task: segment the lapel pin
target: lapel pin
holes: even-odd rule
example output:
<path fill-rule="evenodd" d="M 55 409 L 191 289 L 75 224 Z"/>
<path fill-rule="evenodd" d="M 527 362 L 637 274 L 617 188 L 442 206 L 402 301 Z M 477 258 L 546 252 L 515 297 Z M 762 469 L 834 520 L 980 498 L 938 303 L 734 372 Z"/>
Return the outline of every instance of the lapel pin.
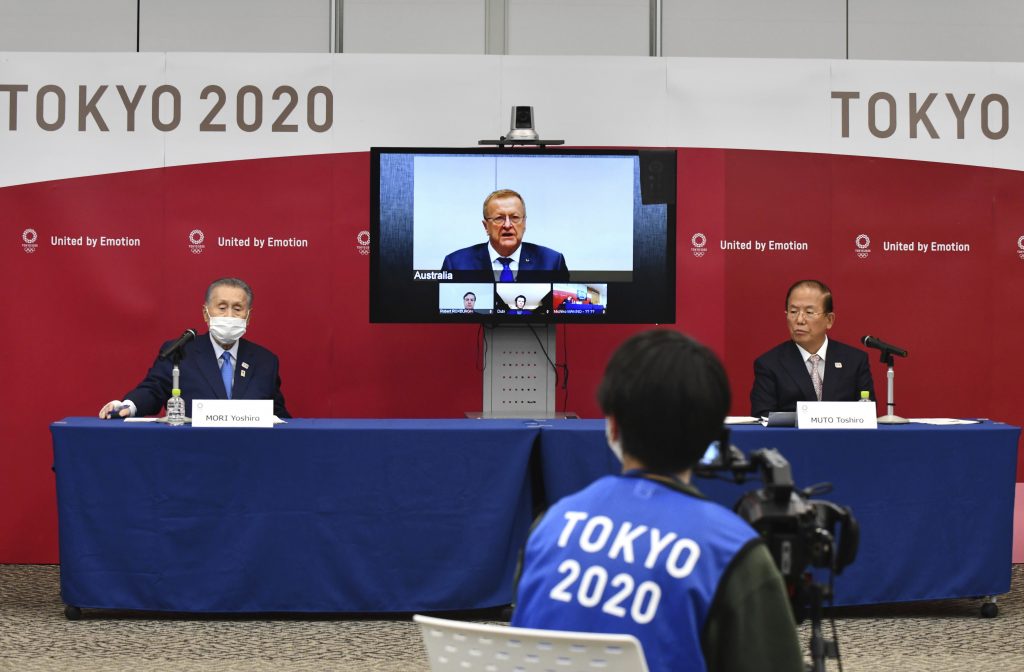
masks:
<path fill-rule="evenodd" d="M 247 369 L 249 368 L 249 364 L 247 362 L 243 362 L 242 361 L 241 366 L 243 369 Z"/>
<path fill-rule="evenodd" d="M 834 364 L 835 368 L 839 369 L 843 368 L 842 362 L 835 362 Z"/>
<path fill-rule="evenodd" d="M 247 371 L 243 370 L 240 372 L 240 376 L 244 378 L 246 374 L 246 372 Z"/>

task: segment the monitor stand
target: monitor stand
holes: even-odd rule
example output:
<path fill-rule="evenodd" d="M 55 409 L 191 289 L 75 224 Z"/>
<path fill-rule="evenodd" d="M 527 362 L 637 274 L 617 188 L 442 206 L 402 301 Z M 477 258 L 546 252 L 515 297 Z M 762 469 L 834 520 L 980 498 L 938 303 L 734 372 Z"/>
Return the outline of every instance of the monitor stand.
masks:
<path fill-rule="evenodd" d="M 487 418 L 520 418 L 543 419 L 577 417 L 574 413 L 556 412 L 556 391 L 557 373 L 548 360 L 556 361 L 556 325 L 538 325 L 500 325 L 484 331 L 483 410 L 479 412 L 467 412 L 466 417 Z"/>

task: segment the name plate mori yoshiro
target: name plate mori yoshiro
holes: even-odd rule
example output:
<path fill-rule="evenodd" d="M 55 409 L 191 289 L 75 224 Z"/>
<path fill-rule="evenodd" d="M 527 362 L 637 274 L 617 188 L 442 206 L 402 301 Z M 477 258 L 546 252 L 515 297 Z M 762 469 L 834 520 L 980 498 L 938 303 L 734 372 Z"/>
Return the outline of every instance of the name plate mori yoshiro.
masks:
<path fill-rule="evenodd" d="M 193 400 L 192 409 L 192 424 L 196 427 L 272 427 L 274 423 L 273 406 L 273 400 L 232 400 L 211 399 L 207 400 Z"/>
<path fill-rule="evenodd" d="M 802 429 L 877 429 L 876 407 L 874 403 L 853 402 L 797 402 L 797 428 Z"/>

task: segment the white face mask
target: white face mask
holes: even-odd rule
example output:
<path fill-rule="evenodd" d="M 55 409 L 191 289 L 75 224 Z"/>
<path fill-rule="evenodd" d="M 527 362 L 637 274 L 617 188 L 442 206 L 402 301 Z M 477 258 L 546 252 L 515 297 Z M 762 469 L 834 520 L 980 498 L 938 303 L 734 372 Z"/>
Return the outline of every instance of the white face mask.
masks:
<path fill-rule="evenodd" d="M 244 319 L 236 317 L 227 317 L 211 316 L 209 319 L 209 329 L 214 338 L 218 343 L 225 344 L 232 344 L 242 337 L 246 331 L 247 321 Z"/>
<path fill-rule="evenodd" d="M 611 433 L 610 425 L 606 418 L 606 426 L 605 430 L 606 434 L 606 439 L 609 447 L 621 463 L 624 461 L 621 440 L 613 440 Z"/>

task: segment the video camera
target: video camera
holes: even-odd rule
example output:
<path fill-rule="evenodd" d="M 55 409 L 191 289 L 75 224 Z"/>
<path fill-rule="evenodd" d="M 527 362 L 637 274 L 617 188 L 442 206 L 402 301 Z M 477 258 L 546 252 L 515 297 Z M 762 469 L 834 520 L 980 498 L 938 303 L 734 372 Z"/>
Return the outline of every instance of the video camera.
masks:
<path fill-rule="evenodd" d="M 726 479 L 739 484 L 745 482 L 750 474 L 759 473 L 765 487 L 742 495 L 733 510 L 754 528 L 764 539 L 774 560 L 784 579 L 797 623 L 806 619 L 808 609 L 820 609 L 821 597 L 830 595 L 830 588 L 813 581 L 809 567 L 827 568 L 836 576 L 855 559 L 859 542 L 859 526 L 850 509 L 827 501 L 811 498 L 831 491 L 831 483 L 822 483 L 800 490 L 795 488 L 789 462 L 774 448 L 764 448 L 752 452 L 748 458 L 737 448 L 729 443 L 729 431 L 725 429 L 721 440 L 713 442 L 694 470 L 697 477 L 722 479 L 726 473 L 732 476 Z"/>

